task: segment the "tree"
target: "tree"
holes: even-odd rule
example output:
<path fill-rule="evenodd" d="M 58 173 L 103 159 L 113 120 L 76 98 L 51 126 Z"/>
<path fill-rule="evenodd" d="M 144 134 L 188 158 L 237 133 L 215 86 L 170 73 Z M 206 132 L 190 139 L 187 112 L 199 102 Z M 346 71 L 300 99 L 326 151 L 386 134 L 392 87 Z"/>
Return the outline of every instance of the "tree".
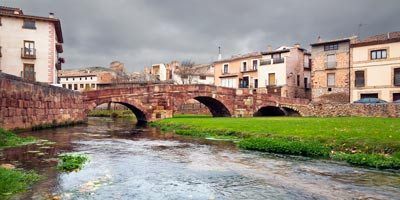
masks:
<path fill-rule="evenodd" d="M 181 62 L 181 66 L 178 69 L 176 73 L 179 77 L 181 81 L 182 82 L 177 84 L 191 84 L 193 79 L 193 76 L 195 72 L 194 66 L 195 64 L 196 63 L 190 60 L 184 60 Z"/>

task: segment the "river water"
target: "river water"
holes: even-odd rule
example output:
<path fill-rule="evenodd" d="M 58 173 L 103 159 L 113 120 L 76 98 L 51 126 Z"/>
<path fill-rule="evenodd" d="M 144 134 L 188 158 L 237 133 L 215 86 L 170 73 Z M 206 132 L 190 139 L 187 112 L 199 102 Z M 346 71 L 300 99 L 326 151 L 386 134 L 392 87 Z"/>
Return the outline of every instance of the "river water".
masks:
<path fill-rule="evenodd" d="M 31 136 L 42 139 L 42 143 L 6 149 L 0 157 L 0 163 L 11 163 L 19 167 L 36 170 L 47 177 L 34 185 L 32 191 L 15 197 L 17 199 L 120 199 L 400 199 L 400 172 L 369 169 L 353 167 L 343 163 L 299 157 L 291 157 L 239 150 L 233 142 L 211 140 L 180 136 L 149 127 L 136 127 L 132 121 L 125 119 L 89 118 L 87 125 L 23 133 L 22 136 Z M 63 152 L 76 152 L 88 154 L 91 161 L 80 171 L 68 173 L 58 172 L 55 168 L 57 161 L 53 158 Z M 46 143 L 46 140 L 56 142 L 56 144 Z"/>

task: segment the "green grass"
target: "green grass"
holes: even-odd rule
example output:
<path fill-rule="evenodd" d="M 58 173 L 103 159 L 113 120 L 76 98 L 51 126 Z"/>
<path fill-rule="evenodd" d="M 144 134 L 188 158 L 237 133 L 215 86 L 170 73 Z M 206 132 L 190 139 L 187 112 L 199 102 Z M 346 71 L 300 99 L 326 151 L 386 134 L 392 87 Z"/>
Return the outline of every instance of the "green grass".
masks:
<path fill-rule="evenodd" d="M 63 154 L 59 156 L 61 160 L 58 166 L 57 165 L 57 169 L 61 171 L 68 172 L 75 171 L 81 169 L 85 163 L 89 160 L 88 156 L 80 154 Z"/>
<path fill-rule="evenodd" d="M 40 175 L 33 171 L 26 171 L 15 169 L 7 169 L 0 167 L 0 199 L 5 199 L 15 194 L 20 192 L 24 192 L 28 190 L 30 186 L 36 182 L 44 177 Z"/>
<path fill-rule="evenodd" d="M 33 137 L 23 138 L 18 137 L 17 135 L 11 132 L 0 128 L 0 150 L 5 148 L 22 145 L 31 143 L 36 142 L 36 138 L 35 140 Z"/>
<path fill-rule="evenodd" d="M 126 117 L 135 118 L 135 117 L 134 113 L 130 110 L 93 110 L 87 114 L 89 115 L 87 116 L 92 117 L 108 117 L 119 118 Z"/>
<path fill-rule="evenodd" d="M 238 146 L 247 149 L 314 157 L 326 157 L 327 150 L 334 152 L 341 152 L 347 155 L 356 155 L 360 154 L 373 156 L 367 162 L 371 164 L 360 163 L 365 166 L 374 166 L 380 168 L 395 168 L 397 161 L 391 163 L 381 160 L 386 159 L 393 160 L 400 159 L 400 118 L 377 118 L 355 117 L 325 118 L 297 117 L 269 117 L 247 118 L 222 118 L 200 117 L 176 117 L 178 118 L 165 119 L 151 124 L 168 131 L 174 131 L 178 134 L 204 137 L 213 136 L 219 136 L 230 137 L 233 139 L 241 139 Z M 355 156 L 344 156 L 340 159 L 336 156 L 331 155 L 332 159 L 345 160 L 352 164 L 357 164 L 353 161 Z M 378 159 L 381 164 L 376 164 Z M 385 154 L 384 158 L 380 156 Z"/>

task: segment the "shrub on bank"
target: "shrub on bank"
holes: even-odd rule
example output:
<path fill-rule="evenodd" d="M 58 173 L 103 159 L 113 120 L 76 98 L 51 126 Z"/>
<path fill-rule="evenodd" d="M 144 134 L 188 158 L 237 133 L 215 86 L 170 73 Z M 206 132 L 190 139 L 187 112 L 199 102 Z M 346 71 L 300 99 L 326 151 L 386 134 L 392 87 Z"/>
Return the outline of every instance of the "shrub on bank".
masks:
<path fill-rule="evenodd" d="M 349 154 L 341 152 L 336 152 L 331 154 L 331 158 L 335 160 L 344 161 L 345 161 L 350 164 L 354 165 L 365 166 L 373 167 L 381 169 L 400 169 L 400 158 L 398 158 L 394 156 L 388 156 L 377 154 L 365 154 L 363 153 Z"/>
<path fill-rule="evenodd" d="M 283 139 L 271 138 L 250 138 L 241 140 L 238 144 L 239 147 L 244 149 L 262 151 L 273 153 L 295 155 L 313 157 L 320 157 L 325 158 L 329 157 L 330 148 L 326 147 L 319 143 L 304 142 L 298 141 L 288 141 Z"/>
<path fill-rule="evenodd" d="M 0 199 L 5 199 L 10 196 L 17 193 L 27 191 L 30 186 L 39 180 L 43 178 L 43 176 L 37 174 L 36 172 L 32 171 L 25 171 L 17 169 L 8 169 L 0 167 Z"/>

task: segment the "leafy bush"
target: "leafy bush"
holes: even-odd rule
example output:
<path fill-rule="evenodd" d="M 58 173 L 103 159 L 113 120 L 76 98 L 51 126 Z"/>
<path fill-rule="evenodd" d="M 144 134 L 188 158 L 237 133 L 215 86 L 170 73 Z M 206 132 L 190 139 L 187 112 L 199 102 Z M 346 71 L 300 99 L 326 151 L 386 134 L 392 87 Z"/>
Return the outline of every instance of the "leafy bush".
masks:
<path fill-rule="evenodd" d="M 34 183 L 43 178 L 43 176 L 37 174 L 36 172 L 32 171 L 26 171 L 14 169 L 7 169 L 0 167 L 0 199 L 3 199 L 14 194 L 21 192 L 27 191 L 28 188 Z"/>
<path fill-rule="evenodd" d="M 239 142 L 238 145 L 241 148 L 251 150 L 255 150 L 273 153 L 287 154 L 292 155 L 296 155 L 312 157 L 329 157 L 330 148 L 326 147 L 319 143 L 313 142 L 288 141 L 283 139 L 271 138 L 251 138 L 247 139 L 244 139 Z"/>
<path fill-rule="evenodd" d="M 362 153 L 350 154 L 340 152 L 336 152 L 336 153 L 331 154 L 331 158 L 335 160 L 344 161 L 348 162 L 350 164 L 356 165 L 373 167 L 381 169 L 400 169 L 400 158 L 399 158 L 392 156 L 388 156 L 377 154 L 366 154 Z"/>
<path fill-rule="evenodd" d="M 88 156 L 80 154 L 62 154 L 64 155 L 60 155 L 61 161 L 57 167 L 58 170 L 70 172 L 71 171 L 73 171 L 81 169 L 85 163 L 89 160 Z"/>

